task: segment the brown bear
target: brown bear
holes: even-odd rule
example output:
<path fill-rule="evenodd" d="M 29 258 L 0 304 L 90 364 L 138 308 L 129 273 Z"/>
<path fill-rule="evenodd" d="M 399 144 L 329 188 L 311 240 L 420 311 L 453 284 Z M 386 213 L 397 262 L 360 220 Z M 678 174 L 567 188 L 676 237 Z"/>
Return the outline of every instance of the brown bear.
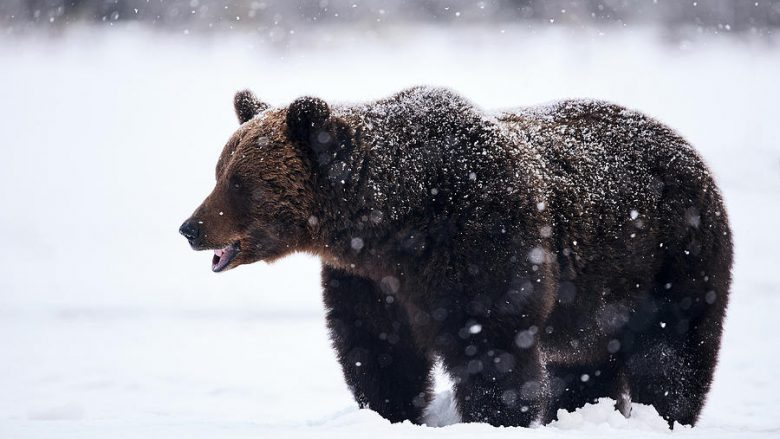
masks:
<path fill-rule="evenodd" d="M 368 104 L 332 106 L 317 98 L 303 97 L 284 108 L 271 108 L 246 90 L 234 96 L 240 126 L 227 143 L 216 165 L 216 188 L 179 230 L 196 250 L 214 250 L 212 268 L 215 273 L 259 260 L 271 261 L 296 251 L 320 256 L 328 327 L 347 382 L 359 405 L 375 410 L 390 421 L 419 421 L 431 394 L 431 367 L 439 359 L 453 379 L 455 400 L 464 421 L 516 427 L 555 420 L 558 409 L 572 410 L 601 397 L 612 397 L 627 417 L 631 402 L 650 404 L 670 423 L 694 424 L 701 410 L 716 364 L 730 283 L 733 245 L 724 206 L 710 172 L 692 147 L 671 129 L 640 113 L 603 102 L 567 101 L 542 107 L 487 114 L 449 90 L 417 87 Z"/>

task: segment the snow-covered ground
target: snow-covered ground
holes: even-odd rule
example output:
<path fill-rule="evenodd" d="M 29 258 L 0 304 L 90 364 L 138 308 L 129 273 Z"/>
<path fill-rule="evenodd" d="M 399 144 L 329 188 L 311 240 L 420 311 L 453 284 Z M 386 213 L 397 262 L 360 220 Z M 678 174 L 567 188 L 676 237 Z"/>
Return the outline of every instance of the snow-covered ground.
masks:
<path fill-rule="evenodd" d="M 204 39 L 117 29 L 102 33 L 79 31 L 63 36 L 0 40 L 0 321 L 0 438 L 342 437 L 567 437 L 588 438 L 661 437 L 670 434 L 652 408 L 635 407 L 635 416 L 625 421 L 606 401 L 571 414 L 551 426 L 523 430 L 461 423 L 440 428 L 389 424 L 373 412 L 358 410 L 343 382 L 325 330 L 318 281 L 318 261 L 298 255 L 275 264 L 246 266 L 222 275 L 210 273 L 210 255 L 191 252 L 176 228 L 212 187 L 215 158 L 236 124 L 231 105 L 233 91 L 249 86 L 268 102 L 281 105 L 302 94 L 315 94 L 332 101 L 358 101 L 380 97 L 412 84 L 447 85 L 486 108 L 526 105 L 568 97 L 595 97 L 641 109 L 672 125 L 696 145 L 715 172 L 729 206 L 736 244 L 735 278 L 719 369 L 699 427 L 675 429 L 673 437 L 780 437 L 780 381 L 776 377 L 780 354 L 780 284 L 778 280 L 780 196 L 780 47 L 760 41 L 712 37 L 669 43 L 646 31 L 530 31 L 499 29 L 399 29 L 378 35 L 329 33 L 289 51 L 257 44 L 249 35 Z M 445 383 L 440 383 L 429 421 L 438 426 L 455 420 Z"/>

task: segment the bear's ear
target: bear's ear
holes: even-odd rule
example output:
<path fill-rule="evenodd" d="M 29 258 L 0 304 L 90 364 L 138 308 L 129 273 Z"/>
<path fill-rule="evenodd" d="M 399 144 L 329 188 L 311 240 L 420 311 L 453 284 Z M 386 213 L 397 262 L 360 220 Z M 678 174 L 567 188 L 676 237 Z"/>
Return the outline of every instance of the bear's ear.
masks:
<path fill-rule="evenodd" d="M 255 116 L 269 107 L 268 105 L 262 102 L 249 90 L 241 90 L 234 95 L 234 105 L 235 111 L 240 123 L 242 124 L 251 119 Z"/>
<path fill-rule="evenodd" d="M 316 138 L 322 131 L 327 131 L 326 127 L 330 114 L 330 109 L 327 103 L 318 98 L 310 97 L 301 97 L 292 102 L 288 108 L 286 121 L 290 138 L 294 141 L 309 145 L 313 142 L 318 143 Z"/>
<path fill-rule="evenodd" d="M 332 115 L 328 104 L 321 99 L 310 97 L 302 97 L 291 103 L 287 111 L 286 121 L 289 138 L 296 143 L 320 166 L 328 166 L 339 161 L 343 162 L 352 150 L 352 131 L 342 119 Z"/>

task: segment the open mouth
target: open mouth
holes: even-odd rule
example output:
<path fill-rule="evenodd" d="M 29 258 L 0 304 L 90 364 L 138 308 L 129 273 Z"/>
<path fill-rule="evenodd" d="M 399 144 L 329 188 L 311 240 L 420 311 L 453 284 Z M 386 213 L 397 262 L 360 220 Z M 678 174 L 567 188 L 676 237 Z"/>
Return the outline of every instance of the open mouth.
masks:
<path fill-rule="evenodd" d="M 225 269 L 228 265 L 238 254 L 240 250 L 237 242 L 221 249 L 214 250 L 214 255 L 212 261 L 212 272 L 219 272 Z"/>

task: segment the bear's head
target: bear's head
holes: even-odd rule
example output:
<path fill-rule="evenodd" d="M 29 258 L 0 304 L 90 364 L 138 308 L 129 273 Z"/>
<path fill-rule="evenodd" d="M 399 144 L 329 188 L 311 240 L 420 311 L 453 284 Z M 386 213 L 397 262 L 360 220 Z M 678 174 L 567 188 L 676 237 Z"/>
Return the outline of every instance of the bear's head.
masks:
<path fill-rule="evenodd" d="M 260 260 L 271 261 L 295 251 L 314 251 L 317 239 L 318 214 L 322 203 L 318 194 L 323 186 L 317 181 L 322 165 L 336 156 L 336 151 L 346 149 L 351 141 L 347 124 L 332 115 L 329 106 L 321 99 L 306 97 L 297 99 L 286 108 L 273 109 L 259 100 L 250 91 L 240 91 L 235 95 L 234 106 L 241 126 L 227 142 L 216 165 L 216 183 L 213 190 L 191 216 L 179 228 L 194 250 L 213 250 L 212 271 L 219 272 Z"/>

